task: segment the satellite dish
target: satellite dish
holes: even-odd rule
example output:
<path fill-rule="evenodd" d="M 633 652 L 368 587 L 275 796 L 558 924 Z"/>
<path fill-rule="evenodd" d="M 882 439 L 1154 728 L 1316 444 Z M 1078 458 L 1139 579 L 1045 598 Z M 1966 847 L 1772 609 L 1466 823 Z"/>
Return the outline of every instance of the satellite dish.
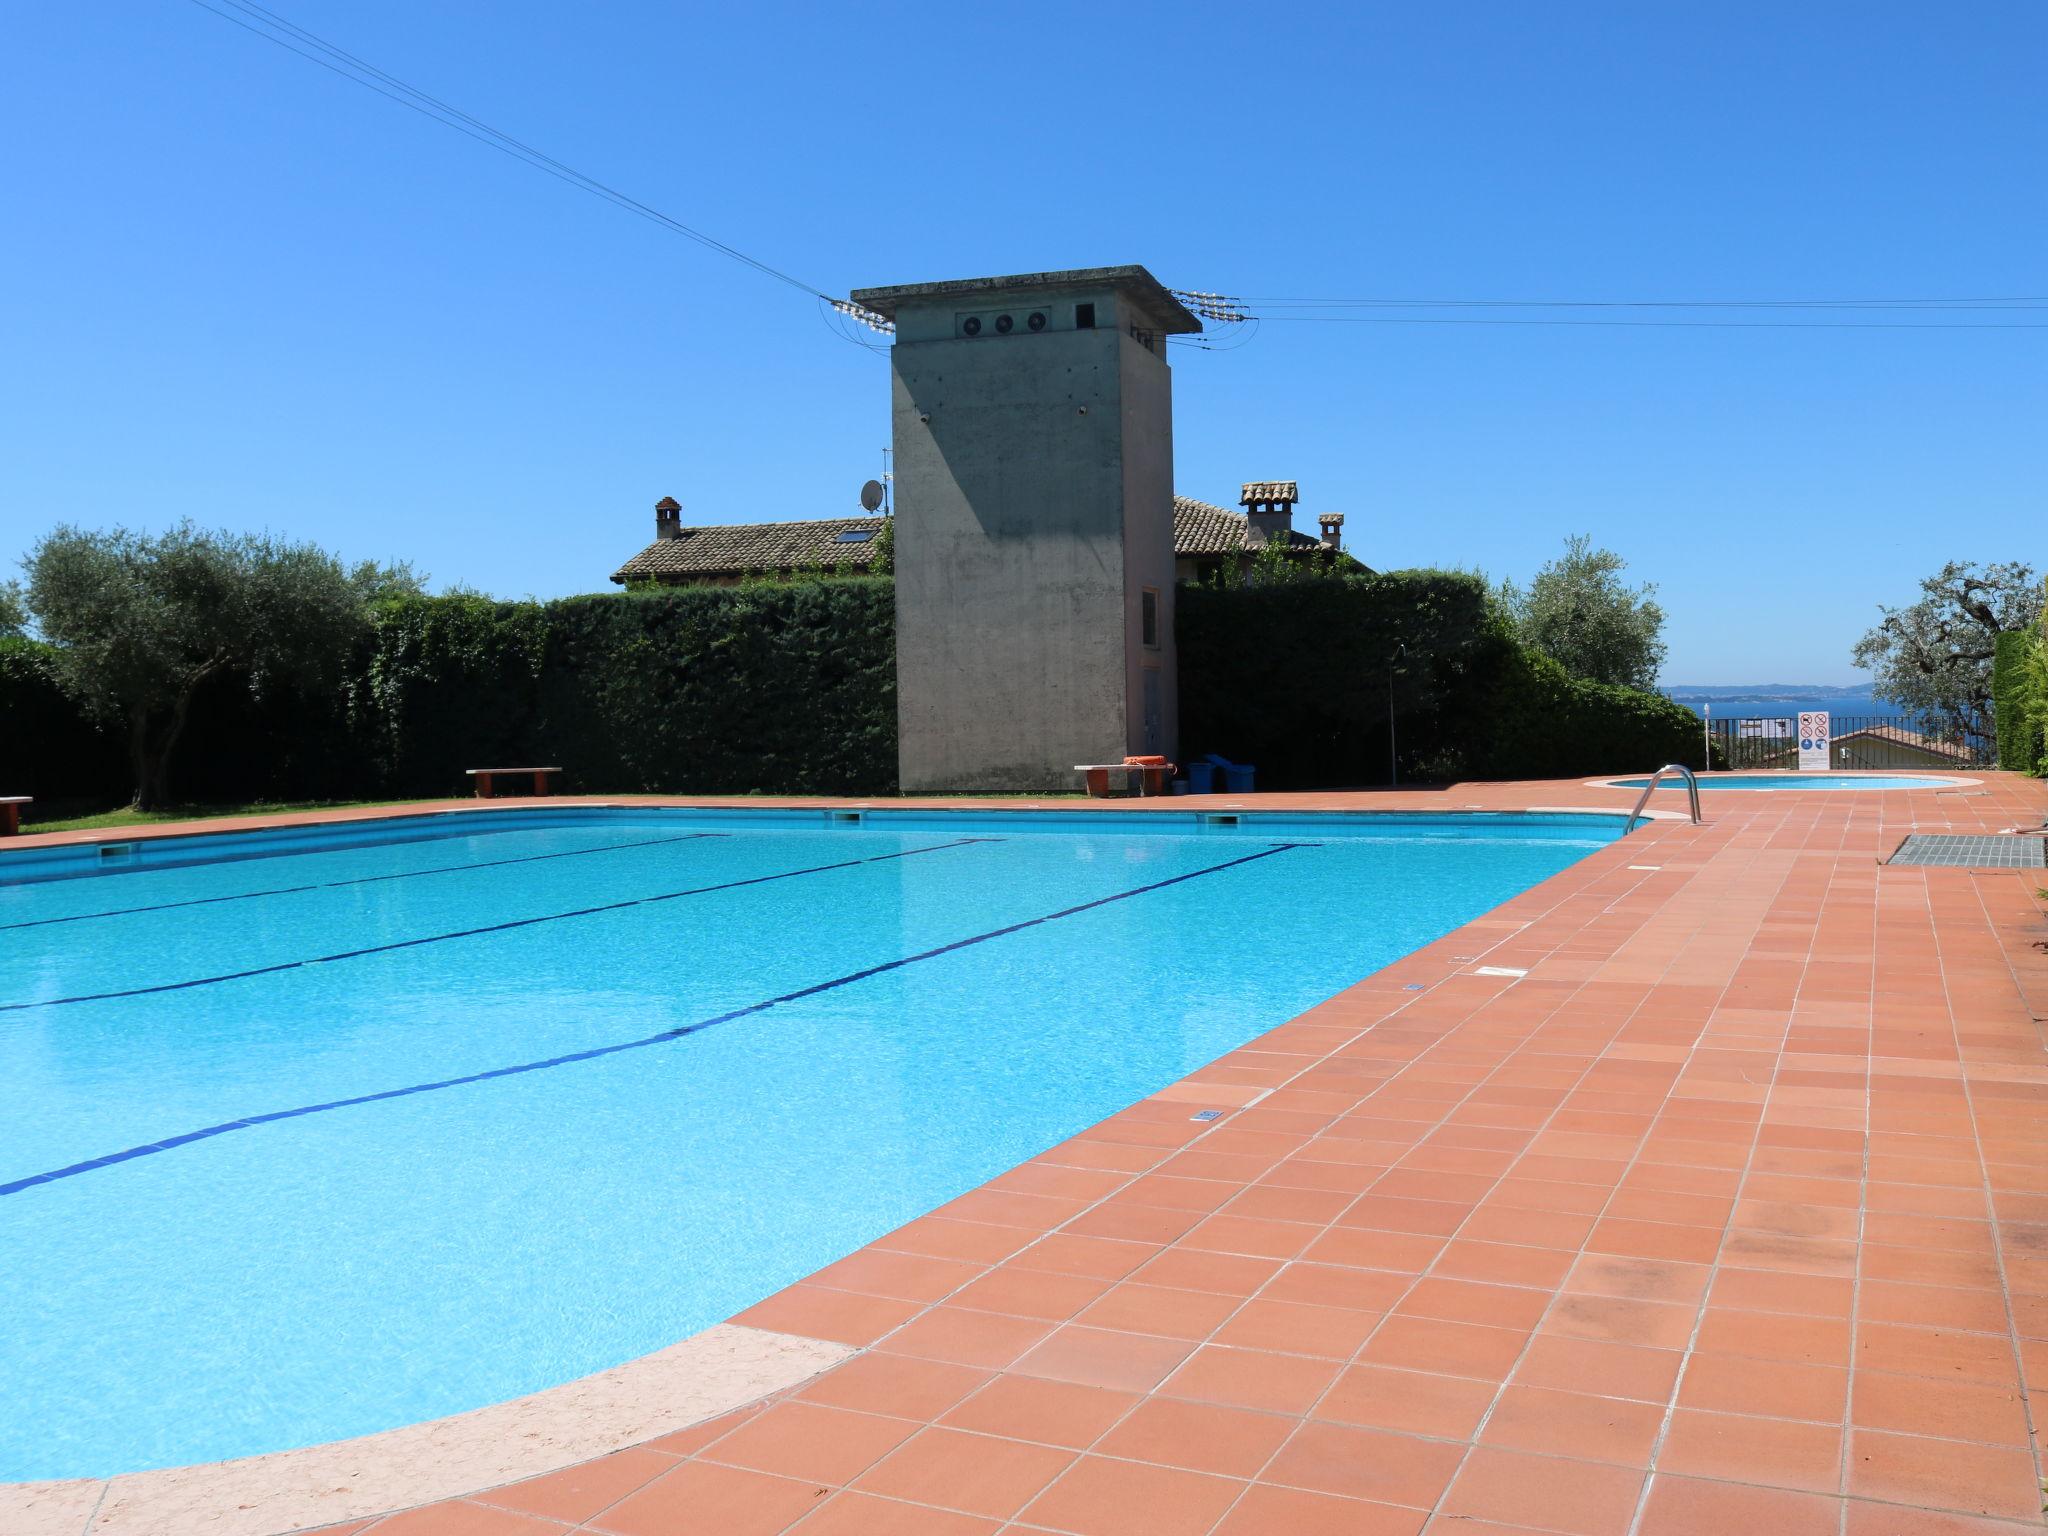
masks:
<path fill-rule="evenodd" d="M 880 509 L 884 500 L 884 488 L 880 482 L 871 479 L 862 486 L 859 496 L 860 504 L 865 511 L 873 513 Z"/>

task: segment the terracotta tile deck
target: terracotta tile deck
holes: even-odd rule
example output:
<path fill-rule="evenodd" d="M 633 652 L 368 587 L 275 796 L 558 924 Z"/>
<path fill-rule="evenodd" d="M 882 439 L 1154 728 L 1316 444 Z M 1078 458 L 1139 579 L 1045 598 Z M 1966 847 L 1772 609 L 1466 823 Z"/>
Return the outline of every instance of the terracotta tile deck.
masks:
<path fill-rule="evenodd" d="M 2026 1392 L 2048 1384 L 2048 921 L 2038 875 L 1879 866 L 1907 830 L 1991 831 L 2048 814 L 2044 785 L 1985 774 L 1959 792 L 1713 795 L 1705 828 L 1661 821 L 934 1214 L 913 1222 L 733 1320 L 858 1346 L 859 1354 L 787 1392 L 676 1436 L 469 1498 L 329 1528 L 378 1536 L 771 1536 L 943 1536 L 1038 1531 L 1080 1536 L 1747 1536 L 2011 1536 L 2041 1529 L 2042 1467 Z M 1616 806 L 1630 794 L 1560 784 L 1468 786 L 1429 794 L 1237 797 L 1252 807 Z"/>

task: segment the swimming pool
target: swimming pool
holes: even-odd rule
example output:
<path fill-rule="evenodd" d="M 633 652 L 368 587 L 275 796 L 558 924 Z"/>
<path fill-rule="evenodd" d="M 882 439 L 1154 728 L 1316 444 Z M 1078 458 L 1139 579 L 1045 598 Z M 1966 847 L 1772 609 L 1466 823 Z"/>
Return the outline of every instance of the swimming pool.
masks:
<path fill-rule="evenodd" d="M 268 1451 L 371 1432 L 529 1393 L 650 1352 L 715 1322 L 1166 1084 L 1617 838 L 1618 816 L 1264 817 L 888 814 L 834 824 L 819 815 L 553 808 L 136 845 L 128 873 L 101 874 L 99 850 L 0 859 L 0 907 L 0 1238 L 8 1322 L 0 1331 L 0 1481 L 89 1476 Z"/>
<path fill-rule="evenodd" d="M 1819 772 L 1698 774 L 1697 781 L 1701 790 L 1804 791 L 1904 790 L 1954 787 L 1967 781 L 1935 776 L 1868 773 L 1830 773 Z M 1647 776 L 1603 781 L 1610 787 L 1641 790 L 1650 782 Z M 1684 781 L 1674 775 L 1664 780 L 1661 789 L 1684 790 Z"/>

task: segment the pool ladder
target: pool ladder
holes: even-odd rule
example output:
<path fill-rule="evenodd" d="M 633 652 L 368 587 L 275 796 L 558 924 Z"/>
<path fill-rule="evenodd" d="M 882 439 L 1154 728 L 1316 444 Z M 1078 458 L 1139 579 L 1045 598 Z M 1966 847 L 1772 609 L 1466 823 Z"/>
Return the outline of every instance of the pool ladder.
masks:
<path fill-rule="evenodd" d="M 1650 778 L 1629 817 L 1623 833 L 1632 832 L 1638 821 L 1646 819 L 1643 814 L 1648 801 L 1666 775 L 1675 773 L 1682 776 L 1689 796 L 1691 822 L 1695 825 L 1702 825 L 1702 819 L 1697 778 L 1694 772 L 1683 765 L 1672 763 L 1659 768 Z"/>

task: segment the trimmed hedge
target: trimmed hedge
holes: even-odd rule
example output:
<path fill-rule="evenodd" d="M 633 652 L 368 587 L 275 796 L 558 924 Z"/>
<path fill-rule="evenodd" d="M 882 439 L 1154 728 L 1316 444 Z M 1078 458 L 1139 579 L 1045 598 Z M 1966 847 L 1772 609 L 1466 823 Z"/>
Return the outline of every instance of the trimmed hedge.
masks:
<path fill-rule="evenodd" d="M 375 789 L 398 796 L 463 792 L 465 767 L 559 763 L 568 790 L 699 793 L 886 793 L 896 784 L 893 585 L 882 578 L 647 590 L 523 604 L 463 596 L 404 600 L 378 614 L 373 644 L 348 701 L 358 742 L 376 766 Z"/>
<path fill-rule="evenodd" d="M 1476 690 L 1491 636 L 1487 587 L 1475 574 L 1421 571 L 1327 578 L 1244 588 L 1183 587 L 1176 593 L 1176 636 L 1179 658 L 1181 751 L 1184 757 L 1213 751 L 1258 766 L 1262 784 L 1277 787 L 1325 786 L 1387 780 L 1389 666 L 1405 763 L 1430 761 L 1444 750 L 1448 714 Z M 1396 665 L 1397 648 L 1405 643 L 1408 654 Z"/>
<path fill-rule="evenodd" d="M 178 798 L 194 802 L 405 797 L 469 793 L 468 767 L 559 763 L 567 791 L 705 793 L 891 793 L 897 780 L 892 584 L 887 579 L 845 579 L 609 594 L 550 602 L 501 602 L 470 595 L 400 599 L 379 609 L 338 691 L 253 697 L 243 678 L 223 677 L 200 692 L 170 776 Z M 120 739 L 86 722 L 56 684 L 49 646 L 0 641 L 0 792 L 112 803 L 130 792 Z"/>
<path fill-rule="evenodd" d="M 1704 767 L 1704 736 L 1693 712 L 1656 695 L 1570 678 L 1555 661 L 1520 647 L 1482 578 L 1471 573 L 1411 570 L 1237 589 L 1183 588 L 1177 595 L 1182 754 L 1213 752 L 1258 765 L 1262 784 L 1284 788 L 1387 782 L 1389 761 L 1389 680 L 1402 778 L 1534 777 L 1648 770 L 1671 760 Z"/>
<path fill-rule="evenodd" d="M 1993 708 L 1999 768 L 2036 775 L 2048 772 L 2048 633 L 2028 630 L 2002 632 L 1996 637 L 1992 677 Z"/>
<path fill-rule="evenodd" d="M 2048 777 L 2048 611 L 2044 613 L 2027 661 L 2024 687 L 2030 703 L 2036 759 L 2032 767 L 2024 770 L 2038 777 Z"/>
<path fill-rule="evenodd" d="M 547 740 L 540 708 L 540 678 L 549 658 L 553 606 L 534 602 L 502 602 L 473 594 L 398 599 L 377 611 L 367 654 L 351 676 L 346 704 L 361 753 L 374 764 L 378 791 L 400 797 L 461 793 L 466 768 L 568 763 L 545 752 Z M 637 787 L 565 775 L 569 789 Z"/>
<path fill-rule="evenodd" d="M 675 793 L 725 792 L 883 794 L 896 789 L 897 763 L 893 582 L 885 578 L 844 578 L 578 598 L 547 605 L 546 653 L 537 672 L 536 761 L 561 762 L 572 785 Z"/>
<path fill-rule="evenodd" d="M 1702 720 L 1689 709 L 1657 694 L 1571 677 L 1558 662 L 1539 652 L 1521 650 L 1505 659 L 1481 707 L 1479 732 L 1468 743 L 1463 771 L 1475 777 L 1543 778 L 1649 771 L 1673 761 L 1698 770 L 1709 766 Z"/>
<path fill-rule="evenodd" d="M 176 794 L 193 801 L 377 798 L 467 793 L 466 767 L 560 763 L 568 791 L 889 794 L 897 786 L 893 583 L 871 577 L 627 592 L 536 603 L 460 595 L 399 599 L 379 608 L 339 690 L 253 698 L 243 680 L 224 677 L 201 694 L 171 772 Z M 1229 590 L 1184 587 L 1178 595 L 1183 750 L 1252 760 L 1275 788 L 1386 782 L 1389 663 L 1406 646 L 1391 672 L 1403 780 L 1638 771 L 1672 760 L 1699 764 L 1700 726 L 1690 711 L 1649 694 L 1572 679 L 1554 661 L 1520 647 L 1478 575 L 1411 570 Z M 47 646 L 0 642 L 0 793 L 111 801 L 126 793 L 125 759 L 116 737 L 82 721 L 57 688 Z"/>
<path fill-rule="evenodd" d="M 31 795 L 42 801 L 105 801 L 126 794 L 128 781 L 125 750 L 119 738 L 86 719 L 58 683 L 54 647 L 24 638 L 0 638 L 0 761 L 0 795 Z"/>

